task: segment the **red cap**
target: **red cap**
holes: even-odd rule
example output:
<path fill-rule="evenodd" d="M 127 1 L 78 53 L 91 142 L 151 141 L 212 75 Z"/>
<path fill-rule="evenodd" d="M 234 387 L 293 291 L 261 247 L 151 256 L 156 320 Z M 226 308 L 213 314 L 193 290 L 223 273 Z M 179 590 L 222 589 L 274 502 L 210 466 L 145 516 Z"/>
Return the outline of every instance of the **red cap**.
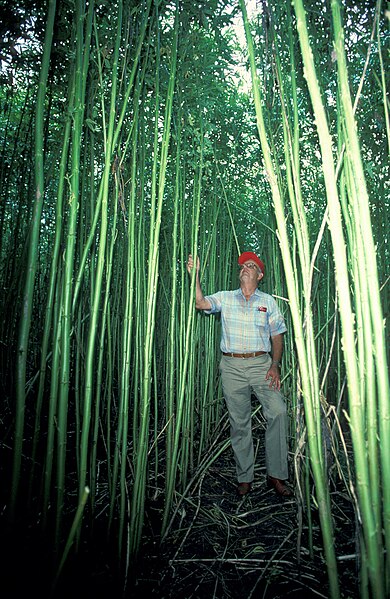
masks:
<path fill-rule="evenodd" d="M 264 275 L 265 273 L 265 268 L 264 264 L 256 254 L 252 252 L 244 252 L 239 256 L 238 260 L 238 264 L 242 265 L 243 264 L 247 261 L 251 260 L 257 264 L 261 270 Z"/>

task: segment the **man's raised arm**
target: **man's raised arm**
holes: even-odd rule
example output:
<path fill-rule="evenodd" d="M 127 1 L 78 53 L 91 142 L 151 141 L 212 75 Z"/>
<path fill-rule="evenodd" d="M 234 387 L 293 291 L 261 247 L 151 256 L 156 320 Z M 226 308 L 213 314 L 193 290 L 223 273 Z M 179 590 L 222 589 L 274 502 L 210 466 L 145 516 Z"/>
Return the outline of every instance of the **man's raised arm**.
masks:
<path fill-rule="evenodd" d="M 211 306 L 210 302 L 204 297 L 200 284 L 199 276 L 200 264 L 199 256 L 197 259 L 196 272 L 196 301 L 195 305 L 197 309 L 204 310 L 210 310 Z M 191 275 L 194 265 L 193 258 L 191 253 L 188 258 L 187 265 L 187 272 Z"/>

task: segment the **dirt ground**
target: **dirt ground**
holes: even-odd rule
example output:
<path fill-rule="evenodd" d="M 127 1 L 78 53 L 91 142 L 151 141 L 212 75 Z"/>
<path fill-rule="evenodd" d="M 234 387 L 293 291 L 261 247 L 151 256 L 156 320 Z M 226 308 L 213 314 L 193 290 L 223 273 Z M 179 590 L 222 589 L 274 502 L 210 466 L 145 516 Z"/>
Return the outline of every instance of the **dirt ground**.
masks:
<path fill-rule="evenodd" d="M 255 481 L 251 492 L 243 499 L 236 496 L 236 485 L 230 452 L 226 451 L 188 495 L 178 503 L 176 516 L 166 538 L 162 544 L 156 542 L 144 550 L 145 556 L 140 565 L 140 571 L 133 589 L 137 597 L 148 591 L 151 595 L 164 599 L 199 599 L 207 597 L 221 599 L 255 598 L 274 599 L 292 597 L 329 598 L 328 581 L 317 512 L 313 513 L 313 557 L 309 556 L 307 519 L 296 498 L 284 499 L 267 487 L 265 470 L 260 459 L 255 471 Z M 335 517 L 336 541 L 338 546 L 339 574 L 342 584 L 342 596 L 351 599 L 359 596 L 357 584 L 358 575 L 355 555 L 353 511 L 348 497 L 337 493 L 339 523 Z"/>
<path fill-rule="evenodd" d="M 243 498 L 237 496 L 233 458 L 229 444 L 208 467 L 195 473 L 184 495 L 176 494 L 173 515 L 165 539 L 160 538 L 164 485 L 148 498 L 145 515 L 144 535 L 138 563 L 130 568 L 126 585 L 116 570 L 115 558 L 117 547 L 106 542 L 104 523 L 99 535 L 99 520 L 93 532 L 93 541 L 81 545 L 77 554 L 71 553 L 54 589 L 50 589 L 52 575 L 49 565 L 52 557 L 49 545 L 34 534 L 33 527 L 21 522 L 19 527 L 2 534 L 3 557 L 1 561 L 2 599 L 13 599 L 29 595 L 69 599 L 90 598 L 97 599 L 152 596 L 162 599 L 236 599 L 329 598 L 328 581 L 318 516 L 315 507 L 312 512 L 313 548 L 311 557 L 309 552 L 308 520 L 292 478 L 295 494 L 293 498 L 283 499 L 267 488 L 264 458 L 264 425 L 260 420 L 254 428 L 256 455 L 255 479 L 251 493 Z M 332 500 L 336 549 L 342 598 L 349 599 L 359 598 L 355 519 L 351 500 L 332 474 L 329 479 Z"/>

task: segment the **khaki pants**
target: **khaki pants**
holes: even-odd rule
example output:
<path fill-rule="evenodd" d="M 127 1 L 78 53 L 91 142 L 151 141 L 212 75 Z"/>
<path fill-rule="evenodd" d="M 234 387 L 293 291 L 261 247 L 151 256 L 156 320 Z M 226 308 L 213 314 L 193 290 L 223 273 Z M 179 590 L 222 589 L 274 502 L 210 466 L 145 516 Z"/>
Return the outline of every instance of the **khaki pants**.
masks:
<path fill-rule="evenodd" d="M 287 446 L 287 419 L 285 401 L 280 392 L 269 388 L 269 381 L 264 380 L 271 363 L 271 358 L 268 353 L 252 358 L 246 359 L 222 356 L 220 364 L 223 392 L 229 415 L 231 442 L 235 459 L 238 482 L 252 482 L 254 475 L 254 455 L 251 418 L 252 414 L 251 398 L 252 392 L 261 404 L 267 423 L 265 438 L 266 466 L 268 475 L 277 478 L 284 480 L 288 479 Z"/>

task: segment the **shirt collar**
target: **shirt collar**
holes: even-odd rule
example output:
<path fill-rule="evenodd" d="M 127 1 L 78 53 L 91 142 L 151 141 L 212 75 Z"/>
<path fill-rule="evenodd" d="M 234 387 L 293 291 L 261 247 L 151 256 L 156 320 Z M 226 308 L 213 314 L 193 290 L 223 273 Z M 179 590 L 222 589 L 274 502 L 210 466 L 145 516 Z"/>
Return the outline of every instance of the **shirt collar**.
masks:
<path fill-rule="evenodd" d="M 239 296 L 244 298 L 244 296 L 241 288 L 238 288 L 235 292 L 235 294 Z M 259 296 L 261 292 L 260 291 L 257 287 L 253 294 Z"/>

